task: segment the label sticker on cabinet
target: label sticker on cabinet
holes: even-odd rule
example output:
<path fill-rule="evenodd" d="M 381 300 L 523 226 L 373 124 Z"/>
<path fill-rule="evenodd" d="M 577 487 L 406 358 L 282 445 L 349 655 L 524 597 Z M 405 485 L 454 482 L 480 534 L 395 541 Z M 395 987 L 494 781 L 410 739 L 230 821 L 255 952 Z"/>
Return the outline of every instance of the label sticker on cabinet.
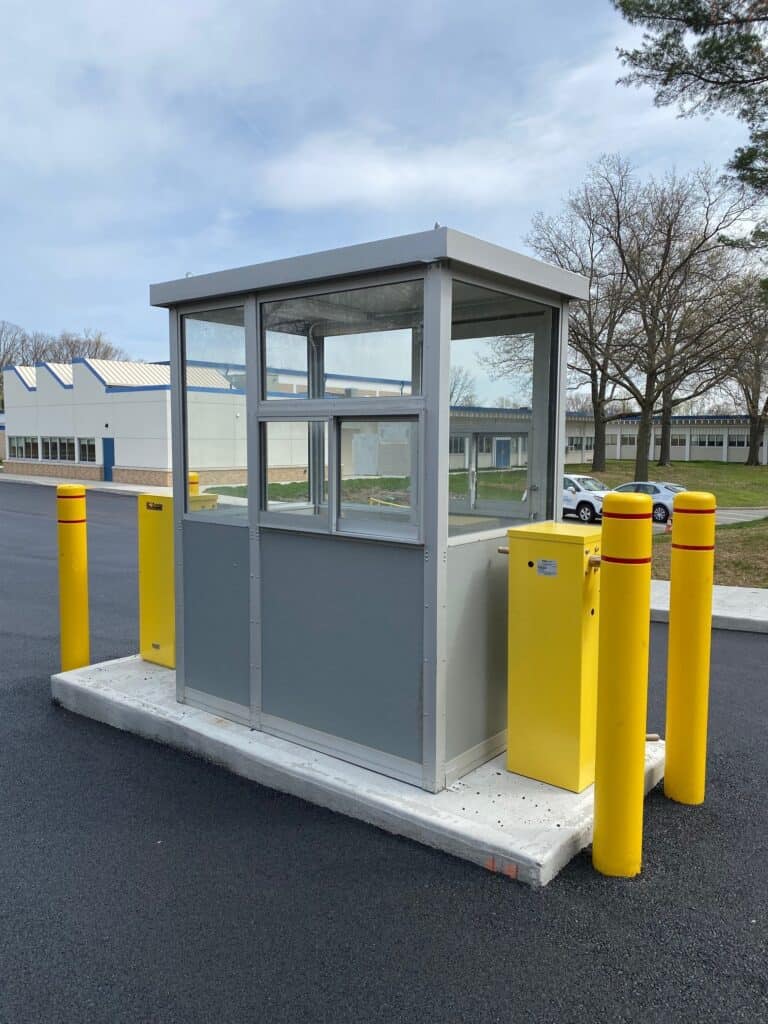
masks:
<path fill-rule="evenodd" d="M 538 559 L 536 565 L 537 571 L 537 575 L 551 577 L 556 577 L 558 574 L 558 565 L 556 560 L 546 559 Z"/>

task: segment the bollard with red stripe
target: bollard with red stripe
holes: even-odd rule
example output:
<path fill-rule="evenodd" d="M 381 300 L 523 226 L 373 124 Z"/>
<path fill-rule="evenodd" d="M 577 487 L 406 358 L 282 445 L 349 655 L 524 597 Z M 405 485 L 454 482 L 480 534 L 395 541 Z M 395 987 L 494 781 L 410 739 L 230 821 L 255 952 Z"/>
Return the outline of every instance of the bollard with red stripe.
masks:
<path fill-rule="evenodd" d="M 88 665 L 90 661 L 87 532 L 85 487 L 76 485 L 59 485 L 57 489 L 58 546 L 59 552 L 60 642 L 62 672 Z"/>
<path fill-rule="evenodd" d="M 652 502 L 648 495 L 609 493 L 604 498 L 601 550 L 596 754 L 594 800 L 593 866 L 605 876 L 632 877 L 641 871 L 644 791 L 645 787 L 645 748 L 650 618 L 650 585 L 652 542 Z"/>
<path fill-rule="evenodd" d="M 704 492 L 681 492 L 675 496 L 671 548 L 665 767 L 664 792 L 667 797 L 681 803 L 693 805 L 702 804 L 705 796 L 709 688 L 716 503 L 714 495 Z"/>

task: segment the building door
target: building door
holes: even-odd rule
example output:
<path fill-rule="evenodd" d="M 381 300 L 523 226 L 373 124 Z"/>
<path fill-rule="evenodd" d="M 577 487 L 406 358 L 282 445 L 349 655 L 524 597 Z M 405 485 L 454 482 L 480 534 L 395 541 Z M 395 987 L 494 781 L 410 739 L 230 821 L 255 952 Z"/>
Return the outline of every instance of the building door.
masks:
<path fill-rule="evenodd" d="M 511 455 L 511 439 L 507 438 L 495 438 L 495 468 L 500 469 L 507 469 L 510 467 Z"/>
<path fill-rule="evenodd" d="M 528 464 L 528 432 L 517 432 L 503 435 L 480 433 L 450 434 L 449 511 L 454 514 L 466 513 L 507 518 L 528 518 L 529 469 Z"/>
<path fill-rule="evenodd" d="M 113 477 L 114 457 L 114 438 L 102 438 L 103 454 L 103 477 L 104 481 L 112 481 Z"/>

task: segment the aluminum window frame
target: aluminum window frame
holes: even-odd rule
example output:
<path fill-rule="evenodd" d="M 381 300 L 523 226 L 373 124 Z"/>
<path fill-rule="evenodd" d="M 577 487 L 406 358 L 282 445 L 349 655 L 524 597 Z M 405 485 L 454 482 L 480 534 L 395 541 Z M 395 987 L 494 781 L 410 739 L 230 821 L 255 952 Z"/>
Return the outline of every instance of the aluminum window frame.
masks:
<path fill-rule="evenodd" d="M 249 505 L 257 498 L 252 524 L 254 529 L 267 528 L 378 541 L 424 545 L 424 502 L 419 503 L 416 530 L 388 529 L 381 526 L 371 530 L 339 525 L 340 482 L 338 478 L 339 465 L 340 421 L 350 419 L 379 420 L 413 418 L 418 420 L 416 435 L 418 448 L 416 492 L 423 496 L 425 486 L 424 419 L 427 402 L 422 393 L 405 396 L 385 396 L 349 398 L 339 396 L 264 398 L 266 382 L 265 350 L 262 326 L 262 308 L 266 303 L 355 291 L 392 284 L 420 282 L 425 296 L 427 268 L 419 264 L 396 270 L 371 272 L 267 290 L 253 294 L 255 309 L 253 349 L 249 348 L 246 330 L 247 373 L 250 380 L 251 358 L 257 367 L 256 386 L 247 388 L 250 405 L 248 416 L 249 437 L 253 434 L 258 440 L 259 455 L 258 466 L 249 458 Z M 328 433 L 328 522 L 319 523 L 312 520 L 320 518 L 269 512 L 262 509 L 264 480 L 261 446 L 262 425 L 274 421 L 326 421 Z M 419 359 L 418 380 L 422 392 L 424 351 L 423 336 L 414 340 L 414 357 Z M 310 384 L 319 367 L 308 363 L 308 380 Z M 251 482 L 258 483 L 258 495 L 251 497 Z M 422 297 L 422 323 L 426 317 L 426 304 Z"/>
<path fill-rule="evenodd" d="M 238 516 L 210 511 L 189 511 L 189 501 L 188 418 L 186 377 L 187 359 L 183 319 L 188 315 L 221 309 L 243 308 L 243 320 L 246 382 L 245 393 L 246 441 L 246 479 L 248 483 L 251 451 L 249 440 L 249 401 L 250 389 L 248 383 L 250 367 L 248 357 L 248 308 L 254 297 L 248 294 L 234 293 L 221 299 L 193 301 L 169 308 L 171 362 L 171 422 L 179 427 L 180 438 L 172 437 L 173 492 L 178 503 L 178 495 L 182 496 L 181 508 L 178 514 L 178 521 L 189 519 L 195 522 L 207 522 L 246 528 L 249 524 L 248 509 L 252 499 L 249 488 L 247 496 L 249 505 L 244 506 L 244 514 Z"/>
<path fill-rule="evenodd" d="M 423 266 L 416 265 L 398 270 L 375 272 L 329 279 L 318 282 L 267 290 L 255 293 L 257 305 L 257 354 L 260 373 L 260 387 L 258 393 L 258 407 L 282 406 L 289 403 L 306 407 L 311 404 L 333 402 L 345 404 L 383 402 L 390 406 L 396 402 L 410 402 L 416 399 L 423 399 L 423 338 L 425 270 Z M 312 388 L 313 372 L 317 373 L 317 367 L 313 367 L 308 350 L 307 357 L 307 375 L 308 397 L 267 398 L 266 393 L 266 364 L 265 339 L 262 335 L 262 308 L 266 303 L 336 294 L 347 291 L 358 291 L 394 284 L 420 282 L 422 286 L 422 329 L 420 339 L 414 333 L 412 349 L 412 392 L 418 380 L 419 393 L 406 396 L 380 396 L 364 398 L 328 397 L 309 397 Z M 418 355 L 419 367 L 414 366 Z"/>

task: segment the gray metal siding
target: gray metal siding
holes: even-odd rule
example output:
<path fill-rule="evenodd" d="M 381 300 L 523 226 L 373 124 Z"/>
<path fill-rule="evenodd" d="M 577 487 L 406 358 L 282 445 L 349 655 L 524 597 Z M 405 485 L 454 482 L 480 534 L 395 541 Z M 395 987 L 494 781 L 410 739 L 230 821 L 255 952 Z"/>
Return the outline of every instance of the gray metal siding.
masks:
<path fill-rule="evenodd" d="M 182 524 L 184 608 L 184 686 L 247 707 L 250 703 L 249 609 L 249 533 L 247 528 L 185 519 Z"/>
<path fill-rule="evenodd" d="M 421 685 L 423 642 L 423 549 L 337 537 L 264 530 L 260 531 L 263 598 L 262 615 L 262 712 L 276 717 L 412 761 L 421 762 Z"/>
<path fill-rule="evenodd" d="M 506 728 L 507 650 L 507 559 L 497 553 L 497 547 L 505 541 L 497 537 L 448 547 L 448 639 L 446 757 L 449 761 Z"/>

